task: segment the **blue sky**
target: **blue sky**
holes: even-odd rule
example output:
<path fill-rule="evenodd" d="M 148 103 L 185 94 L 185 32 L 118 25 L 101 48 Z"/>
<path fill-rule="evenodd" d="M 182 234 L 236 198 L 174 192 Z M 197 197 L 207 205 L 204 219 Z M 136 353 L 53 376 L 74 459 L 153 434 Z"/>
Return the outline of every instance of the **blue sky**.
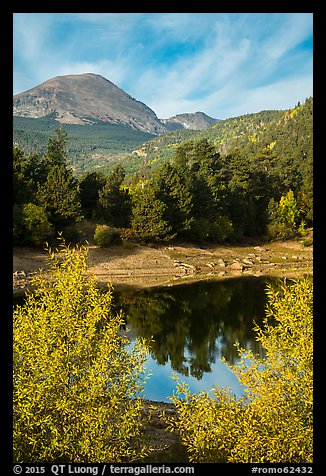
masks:
<path fill-rule="evenodd" d="M 178 113 L 202 111 L 213 117 L 223 119 L 266 109 L 288 109 L 313 94 L 312 73 L 313 13 L 64 13 L 15 13 L 14 18 L 14 94 L 27 90 L 55 76 L 90 72 L 102 75 L 124 90 L 133 97 L 145 103 L 155 111 L 159 118 L 167 118 Z"/>

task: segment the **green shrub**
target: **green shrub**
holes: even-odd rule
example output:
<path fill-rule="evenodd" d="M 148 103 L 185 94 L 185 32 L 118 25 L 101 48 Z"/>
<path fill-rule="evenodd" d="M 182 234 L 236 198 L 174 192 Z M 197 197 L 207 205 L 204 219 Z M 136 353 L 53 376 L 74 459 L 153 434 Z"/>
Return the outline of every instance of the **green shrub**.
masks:
<path fill-rule="evenodd" d="M 270 200 L 268 207 L 268 216 L 269 222 L 267 226 L 267 239 L 272 240 L 284 240 L 293 238 L 299 235 L 303 237 L 306 233 L 305 228 L 305 223 L 301 216 L 302 214 L 300 210 L 295 196 L 292 190 L 289 190 L 286 195 L 282 196 L 278 203 L 273 199 Z"/>
<path fill-rule="evenodd" d="M 98 246 L 103 247 L 107 247 L 111 245 L 116 245 L 121 244 L 122 240 L 121 241 L 121 236 L 119 230 L 113 228 L 106 225 L 97 225 L 95 230 L 94 237 L 94 243 Z"/>
<path fill-rule="evenodd" d="M 22 205 L 14 204 L 13 223 L 14 227 L 13 234 L 15 244 L 28 245 L 33 245 L 38 246 L 43 245 L 48 238 L 51 231 L 51 226 L 46 212 L 44 208 L 33 203 L 26 203 Z"/>
<path fill-rule="evenodd" d="M 232 222 L 226 217 L 220 216 L 213 220 L 209 220 L 205 218 L 200 218 L 193 221 L 191 225 L 190 235 L 193 240 L 197 242 L 210 241 L 223 241 L 227 238 L 232 234 L 233 230 Z"/>
<path fill-rule="evenodd" d="M 194 220 L 191 225 L 190 234 L 191 239 L 195 241 L 196 242 L 201 242 L 205 241 L 209 239 L 210 229 L 210 221 L 204 218 L 200 218 L 195 220 Z"/>
<path fill-rule="evenodd" d="M 223 241 L 230 237 L 233 232 L 233 227 L 232 223 L 229 218 L 224 216 L 220 216 L 215 219 L 211 224 L 209 234 L 210 239 L 216 241 Z"/>
<path fill-rule="evenodd" d="M 294 238 L 296 236 L 296 232 L 293 230 L 287 227 L 287 225 L 283 223 L 274 222 L 267 224 L 267 240 L 271 241 L 278 240 L 285 240 Z"/>
<path fill-rule="evenodd" d="M 124 249 L 128 249 L 129 250 L 134 248 L 135 246 L 136 245 L 132 242 L 128 240 L 124 239 L 122 241 L 123 247 Z"/>

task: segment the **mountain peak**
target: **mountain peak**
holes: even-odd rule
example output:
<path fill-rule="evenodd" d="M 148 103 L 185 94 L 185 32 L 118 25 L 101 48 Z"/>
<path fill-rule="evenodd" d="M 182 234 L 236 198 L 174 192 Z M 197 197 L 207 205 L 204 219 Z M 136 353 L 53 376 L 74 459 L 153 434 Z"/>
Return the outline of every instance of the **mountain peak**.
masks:
<path fill-rule="evenodd" d="M 99 121 L 120 124 L 126 124 L 136 129 L 154 134 L 166 132 L 164 125 L 160 122 L 155 113 L 149 107 L 133 98 L 113 83 L 102 76 L 94 73 L 86 73 L 82 74 L 59 76 L 52 78 L 29 90 L 14 96 L 13 101 L 14 115 L 28 117 L 40 118 L 55 112 L 57 121 L 62 123 L 79 124 L 95 123 Z"/>
<path fill-rule="evenodd" d="M 14 96 L 13 101 L 13 114 L 17 116 L 39 118 L 55 113 L 57 122 L 69 124 L 95 124 L 99 122 L 128 125 L 138 130 L 156 135 L 176 129 L 184 129 L 203 130 L 219 121 L 201 112 L 179 114 L 168 119 L 159 119 L 153 110 L 141 102 L 133 98 L 123 90 L 104 77 L 95 73 L 89 72 L 81 74 L 71 74 L 52 78 L 35 87 Z"/>
<path fill-rule="evenodd" d="M 161 121 L 169 130 L 186 129 L 199 130 L 203 130 L 212 125 L 220 121 L 219 119 L 215 119 L 207 115 L 204 112 L 198 111 L 194 113 L 186 113 L 178 114 L 167 119 L 161 119 Z"/>

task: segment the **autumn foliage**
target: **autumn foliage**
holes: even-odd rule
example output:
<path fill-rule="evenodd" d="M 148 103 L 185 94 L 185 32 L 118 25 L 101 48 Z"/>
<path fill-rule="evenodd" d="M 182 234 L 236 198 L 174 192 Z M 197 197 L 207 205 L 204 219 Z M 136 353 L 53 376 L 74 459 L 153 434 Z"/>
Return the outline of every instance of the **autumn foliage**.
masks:
<path fill-rule="evenodd" d="M 143 341 L 138 341 L 131 351 L 127 347 L 130 341 L 118 332 L 124 318 L 112 312 L 112 293 L 110 289 L 105 292 L 98 290 L 95 278 L 86 275 L 87 248 L 81 247 L 71 249 L 62 244 L 58 253 L 49 252 L 49 272 L 38 275 L 34 281 L 35 291 L 27 295 L 25 302 L 14 309 L 14 393 L 13 397 L 14 411 L 14 458 L 16 462 L 129 462 L 139 458 L 146 452 L 140 440 L 142 401 L 139 395 L 142 389 L 144 365 L 147 351 Z"/>
<path fill-rule="evenodd" d="M 312 281 L 305 278 L 289 285 L 285 283 L 278 289 L 268 288 L 268 303 L 264 328 L 256 328 L 257 339 L 265 350 L 265 358 L 259 358 L 250 351 L 239 349 L 240 362 L 231 368 L 245 388 L 244 398 L 238 399 L 227 391 L 216 387 L 211 395 L 207 392 L 192 394 L 184 383 L 178 383 L 178 393 L 172 399 L 178 410 L 178 417 L 170 420 L 170 430 L 179 429 L 184 444 L 187 448 L 192 462 L 247 462 L 251 463 L 312 462 L 313 457 L 312 424 L 313 395 L 312 378 L 312 357 L 313 353 L 312 328 Z"/>

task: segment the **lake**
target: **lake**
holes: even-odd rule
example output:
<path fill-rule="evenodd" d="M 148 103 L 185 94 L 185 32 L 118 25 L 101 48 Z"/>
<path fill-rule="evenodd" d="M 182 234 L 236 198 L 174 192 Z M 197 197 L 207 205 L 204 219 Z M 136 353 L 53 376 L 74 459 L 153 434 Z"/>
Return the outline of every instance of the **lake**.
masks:
<path fill-rule="evenodd" d="M 123 310 L 128 330 L 127 334 L 132 342 L 138 336 L 153 340 L 146 370 L 152 375 L 145 384 L 144 397 L 151 400 L 170 402 L 169 398 L 176 389 L 176 382 L 171 378 L 174 371 L 179 378 L 188 384 L 193 392 L 212 389 L 213 385 L 230 389 L 238 398 L 243 393 L 243 389 L 235 376 L 221 360 L 223 356 L 231 364 L 238 363 L 238 355 L 234 344 L 238 342 L 240 346 L 262 355 L 260 344 L 255 340 L 254 323 L 261 325 L 265 314 L 267 284 L 276 282 L 275 279 L 248 277 L 217 281 L 209 281 L 134 292 L 126 291 L 115 295 L 116 308 Z"/>
<path fill-rule="evenodd" d="M 267 284 L 276 284 L 277 278 L 240 277 L 217 281 L 211 280 L 167 287 L 142 290 L 127 289 L 122 292 L 114 292 L 114 304 L 116 311 L 122 309 L 126 323 L 127 335 L 131 341 L 130 348 L 137 336 L 153 340 L 147 364 L 147 373 L 151 374 L 145 385 L 144 398 L 156 401 L 170 402 L 169 398 L 176 389 L 176 383 L 172 378 L 172 374 L 176 373 L 180 379 L 188 384 L 192 392 L 209 391 L 215 385 L 230 389 L 238 398 L 243 394 L 243 388 L 225 363 L 220 360 L 223 356 L 228 363 L 234 364 L 238 363 L 238 354 L 234 344 L 238 342 L 242 348 L 250 349 L 262 356 L 262 350 L 259 343 L 255 340 L 254 323 L 261 325 L 264 318 L 267 300 L 266 289 Z M 23 303 L 24 297 L 14 299 L 14 303 Z"/>

